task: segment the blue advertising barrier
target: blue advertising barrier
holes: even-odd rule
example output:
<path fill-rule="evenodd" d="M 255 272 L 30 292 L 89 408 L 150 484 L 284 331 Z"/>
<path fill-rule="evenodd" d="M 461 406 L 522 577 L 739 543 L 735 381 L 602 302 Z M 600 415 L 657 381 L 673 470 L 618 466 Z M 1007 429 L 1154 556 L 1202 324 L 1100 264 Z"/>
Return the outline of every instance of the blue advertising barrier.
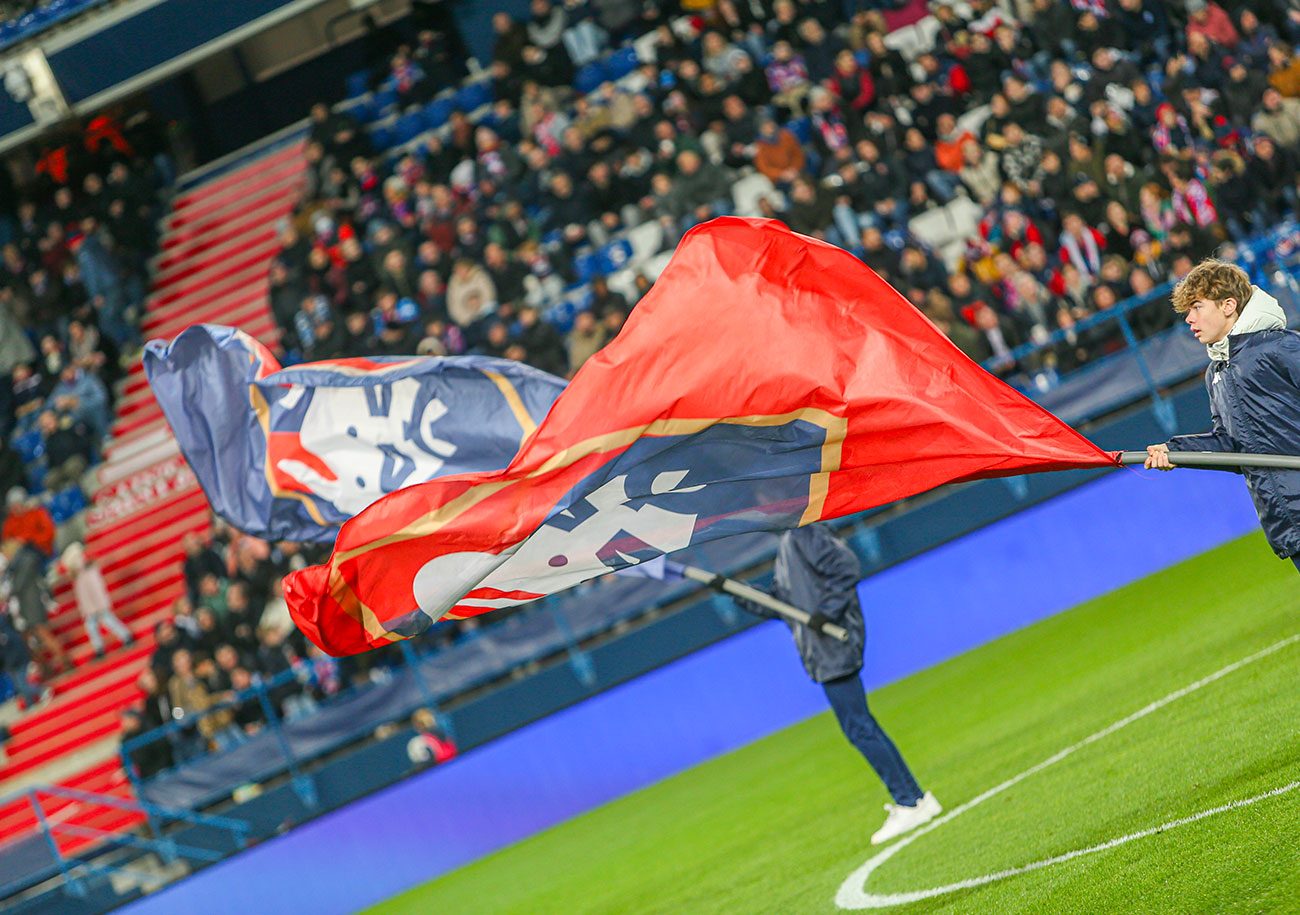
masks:
<path fill-rule="evenodd" d="M 763 624 L 499 738 L 439 768 L 425 772 L 295 829 L 123 909 L 128 913 L 353 912 L 574 816 L 823 711 L 825 699 L 805 677 L 783 624 Z M 1236 475 L 1189 471 L 1165 475 L 1128 470 L 1116 472 L 870 577 L 859 586 L 869 631 L 864 679 L 869 689 L 883 685 L 1255 529 L 1257 522 L 1243 484 Z M 1188 519 L 1179 538 L 1147 538 L 1150 527 L 1170 518 Z M 871 783 L 864 765 L 863 789 Z"/>

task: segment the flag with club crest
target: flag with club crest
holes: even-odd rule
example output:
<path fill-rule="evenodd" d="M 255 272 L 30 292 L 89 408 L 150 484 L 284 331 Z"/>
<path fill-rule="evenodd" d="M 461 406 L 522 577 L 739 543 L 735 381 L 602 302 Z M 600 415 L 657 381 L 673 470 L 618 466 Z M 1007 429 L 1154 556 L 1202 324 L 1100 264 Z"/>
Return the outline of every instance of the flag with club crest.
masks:
<path fill-rule="evenodd" d="M 182 332 L 173 342 L 149 341 L 143 358 L 146 375 L 183 452 L 217 514 L 245 533 L 272 540 L 331 541 L 341 524 L 387 493 L 441 476 L 505 468 L 564 387 L 565 381 L 518 362 L 481 356 L 349 358 L 282 367 L 268 349 L 237 328 L 199 324 Z"/>
<path fill-rule="evenodd" d="M 777 221 L 723 217 L 692 229 L 617 338 L 583 366 L 506 468 L 439 478 L 383 497 L 342 526 L 329 562 L 288 575 L 284 590 L 295 621 L 314 642 L 332 655 L 355 653 L 421 632 L 437 619 L 466 617 L 530 600 L 700 542 L 749 531 L 784 529 L 864 510 L 956 481 L 1071 468 L 1116 466 L 1117 459 L 972 362 L 913 306 L 849 252 L 793 232 Z"/>

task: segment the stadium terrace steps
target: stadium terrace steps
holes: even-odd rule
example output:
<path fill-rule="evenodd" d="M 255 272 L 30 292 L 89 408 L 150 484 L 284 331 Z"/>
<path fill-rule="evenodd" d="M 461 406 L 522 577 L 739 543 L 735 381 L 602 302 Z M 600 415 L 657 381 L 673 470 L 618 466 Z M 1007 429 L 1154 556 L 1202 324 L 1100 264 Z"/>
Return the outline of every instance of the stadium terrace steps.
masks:
<path fill-rule="evenodd" d="M 150 305 L 164 306 L 174 303 L 186 303 L 187 308 L 199 304 L 194 300 L 197 295 L 210 296 L 214 287 L 226 290 L 232 285 L 237 286 L 249 281 L 248 273 L 264 273 L 267 268 L 267 263 L 274 252 L 271 248 L 229 260 L 217 260 L 205 266 L 202 276 L 192 276 L 167 286 L 150 296 Z M 199 299 L 206 304 L 211 298 Z"/>
<path fill-rule="evenodd" d="M 138 361 L 118 388 L 117 414 L 98 478 L 102 480 L 88 512 L 87 550 L 100 561 L 116 611 L 137 638 L 134 644 L 120 648 L 114 636 L 106 635 L 107 656 L 95 659 L 67 581 L 57 583 L 51 625 L 75 667 L 51 682 L 54 698 L 47 706 L 28 710 L 11 724 L 6 757 L 0 761 L 0 794 L 36 782 L 58 780 L 61 785 L 113 796 L 131 798 L 130 784 L 115 750 L 120 711 L 141 699 L 136 680 L 153 650 L 153 625 L 169 616 L 174 600 L 184 592 L 182 538 L 208 528 L 210 514 L 207 501 L 185 467 Z M 267 342 L 276 328 L 267 305 L 267 267 L 277 248 L 274 222 L 291 213 L 302 181 L 301 143 L 278 149 L 173 199 L 142 326 L 146 337 L 172 337 L 194 323 L 230 323 Z M 141 813 L 44 795 L 41 806 L 51 821 L 110 832 L 132 828 L 143 820 Z M 0 843 L 17 839 L 37 828 L 31 804 L 21 800 L 0 806 Z M 56 841 L 65 852 L 75 852 L 101 839 L 56 832 Z"/>
<path fill-rule="evenodd" d="M 163 220 L 163 231 L 166 238 L 172 240 L 180 236 L 191 237 L 221 226 L 268 205 L 271 200 L 292 200 L 301 188 L 302 179 L 300 173 L 264 179 L 247 188 L 246 192 L 232 191 L 182 213 L 174 213 Z M 164 245 L 164 249 L 170 249 L 173 245 Z"/>
<path fill-rule="evenodd" d="M 282 210 L 286 213 L 292 210 L 301 188 L 301 180 L 289 178 L 272 188 L 272 196 L 261 198 L 236 197 L 202 214 L 187 218 L 183 221 L 165 228 L 160 247 L 167 252 L 182 242 L 192 241 L 230 224 L 234 220 L 249 217 L 261 211 L 275 212 Z"/>
<path fill-rule="evenodd" d="M 166 305 L 160 301 L 150 303 L 158 309 L 156 314 L 150 313 L 143 325 L 146 334 L 152 333 L 153 329 L 179 318 L 189 318 L 191 322 L 215 318 L 221 313 L 221 304 L 246 292 L 257 289 L 264 295 L 269 287 L 265 275 L 265 265 L 260 269 L 254 265 L 245 267 L 242 271 L 229 274 L 209 285 L 200 286 L 185 295 L 178 295 L 170 299 L 171 305 Z"/>
<path fill-rule="evenodd" d="M 245 167 L 234 170 L 196 188 L 178 195 L 173 199 L 172 208 L 175 213 L 186 210 L 212 196 L 217 195 L 266 173 L 286 163 L 294 163 L 301 169 L 303 144 L 291 144 L 261 158 Z"/>
<path fill-rule="evenodd" d="M 230 177 L 238 177 L 236 181 L 223 187 L 208 191 L 201 200 L 186 195 L 184 205 L 173 208 L 164 219 L 164 227 L 169 228 L 201 215 L 211 214 L 234 201 L 253 197 L 266 196 L 287 181 L 302 180 L 303 166 L 301 154 L 255 172 L 241 171 Z"/>
<path fill-rule="evenodd" d="M 155 289 L 160 282 L 173 280 L 185 271 L 194 271 L 196 266 L 189 263 L 194 257 L 224 257 L 276 243 L 277 234 L 274 226 L 266 227 L 261 225 L 262 221 L 257 220 L 258 229 L 250 234 L 246 226 L 238 225 L 213 234 L 198 241 L 190 248 L 173 253 L 160 260 L 154 267 Z"/>

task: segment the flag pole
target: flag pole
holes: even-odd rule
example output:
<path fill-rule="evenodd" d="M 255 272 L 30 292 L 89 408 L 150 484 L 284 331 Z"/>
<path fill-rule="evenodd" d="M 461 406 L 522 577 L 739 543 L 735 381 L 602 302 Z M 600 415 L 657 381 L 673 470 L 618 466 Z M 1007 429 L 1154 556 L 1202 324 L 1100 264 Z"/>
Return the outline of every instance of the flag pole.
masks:
<path fill-rule="evenodd" d="M 1172 451 L 1167 454 L 1171 464 L 1180 467 L 1233 470 L 1245 468 L 1268 468 L 1300 470 L 1300 456 L 1252 453 L 1222 452 L 1186 452 Z M 1142 465 L 1149 454 L 1145 451 L 1125 451 L 1120 453 L 1120 465 Z"/>
<path fill-rule="evenodd" d="M 788 620 L 805 625 L 809 624 L 812 618 L 807 612 L 777 599 L 766 593 L 730 578 L 722 577 L 721 590 L 735 597 L 741 598 L 762 606 Z M 682 576 L 710 586 L 719 577 L 714 573 L 688 565 L 681 565 L 680 569 Z M 832 623 L 827 622 L 820 625 L 819 632 L 843 642 L 849 641 L 849 634 L 844 628 Z"/>

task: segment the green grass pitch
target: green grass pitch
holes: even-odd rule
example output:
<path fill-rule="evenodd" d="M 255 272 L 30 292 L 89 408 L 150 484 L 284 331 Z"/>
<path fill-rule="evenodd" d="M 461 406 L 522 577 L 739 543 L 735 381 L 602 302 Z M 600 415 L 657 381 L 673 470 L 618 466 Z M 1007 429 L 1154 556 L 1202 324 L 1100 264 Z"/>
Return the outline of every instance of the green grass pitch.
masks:
<path fill-rule="evenodd" d="M 876 852 L 868 838 L 883 819 L 884 790 L 840 733 L 829 712 L 575 819 L 377 906 L 381 913 L 833 913 L 840 884 Z M 872 709 L 896 739 L 921 781 L 950 810 L 1172 692 L 1300 631 L 1300 577 L 1254 534 L 872 693 Z M 1300 643 L 1293 643 L 1204 686 L 1072 754 L 917 839 L 880 867 L 867 884 L 870 893 L 900 893 L 942 886 L 1058 856 L 1271 791 L 1300 777 Z M 1300 913 L 1300 791 L 1293 791 L 1031 872 L 881 911 L 900 913 L 1053 913 Z M 1177 536 L 1176 526 L 1159 525 L 1154 536 Z"/>

